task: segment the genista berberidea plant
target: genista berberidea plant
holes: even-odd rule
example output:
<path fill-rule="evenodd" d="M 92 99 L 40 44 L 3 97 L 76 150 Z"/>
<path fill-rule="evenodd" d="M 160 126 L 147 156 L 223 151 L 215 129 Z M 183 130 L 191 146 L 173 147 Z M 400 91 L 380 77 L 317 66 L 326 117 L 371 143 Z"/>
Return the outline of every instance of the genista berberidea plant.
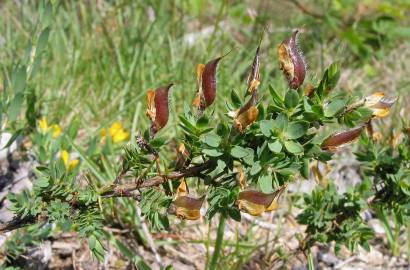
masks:
<path fill-rule="evenodd" d="M 219 222 L 213 255 L 207 265 L 209 269 L 217 268 L 227 218 L 241 223 L 241 211 L 256 216 L 282 207 L 288 185 L 299 179 L 306 179 L 317 170 L 317 163 L 326 164 L 340 148 L 361 138 L 363 146 L 356 154 L 363 165 L 364 182 L 343 194 L 338 193 L 332 181 L 319 187 L 310 194 L 305 194 L 302 212 L 297 218 L 298 222 L 306 225 L 305 237 L 300 243 L 300 252 L 308 252 L 315 244 L 335 242 L 337 250 L 343 245 L 354 251 L 358 245 L 368 248 L 368 240 L 372 238 L 372 232 L 363 219 L 363 212 L 369 208 L 394 214 L 402 225 L 408 219 L 410 199 L 409 182 L 409 130 L 404 136 L 404 143 L 398 147 L 386 148 L 377 146 L 372 129 L 372 122 L 389 114 L 389 110 L 396 100 L 387 98 L 380 91 L 364 98 L 336 88 L 340 73 L 337 63 L 330 65 L 318 82 L 305 83 L 307 70 L 303 55 L 297 45 L 298 33 L 297 29 L 277 47 L 278 65 L 288 83 L 288 89 L 278 89 L 275 85 L 261 85 L 260 70 L 263 66 L 263 50 L 258 46 L 246 81 L 239 88 L 240 92 L 232 91 L 222 117 L 216 118 L 213 105 L 218 96 L 217 68 L 230 54 L 225 54 L 196 67 L 196 92 L 191 91 L 192 100 L 186 102 L 182 112 L 177 118 L 179 130 L 177 138 L 168 138 L 161 132 L 170 119 L 170 94 L 173 82 L 147 91 L 146 114 L 152 124 L 135 138 L 135 142 L 124 147 L 116 178 L 97 182 L 89 180 L 81 186 L 77 178 L 80 168 L 57 156 L 54 148 L 38 151 L 49 153 L 35 171 L 37 177 L 32 190 L 9 196 L 16 218 L 1 228 L 5 231 L 35 223 L 43 227 L 56 224 L 65 231 L 75 230 L 87 241 L 94 255 L 101 261 L 105 257 L 104 240 L 110 237 L 103 227 L 112 221 L 110 209 L 113 197 L 126 197 L 137 202 L 129 211 L 136 212 L 138 208 L 154 230 L 167 230 L 175 217 L 189 221 L 204 218 L 208 221 L 218 216 Z M 76 131 L 72 131 L 73 136 L 64 135 L 61 141 L 83 155 L 82 151 L 74 142 Z M 164 153 L 170 141 L 177 141 L 175 153 Z M 37 135 L 36 140 L 48 140 L 51 135 Z M 163 155 L 174 156 L 169 163 L 162 159 Z M 90 169 L 98 176 L 97 169 L 90 165 Z"/>

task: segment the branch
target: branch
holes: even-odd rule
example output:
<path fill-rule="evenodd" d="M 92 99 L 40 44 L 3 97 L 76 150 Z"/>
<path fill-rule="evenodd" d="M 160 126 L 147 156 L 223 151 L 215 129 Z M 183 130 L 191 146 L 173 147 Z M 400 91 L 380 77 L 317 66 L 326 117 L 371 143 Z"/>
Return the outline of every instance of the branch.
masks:
<path fill-rule="evenodd" d="M 157 175 L 153 177 L 146 179 L 142 181 L 138 178 L 132 180 L 127 183 L 119 185 L 113 184 L 106 186 L 101 189 L 100 194 L 103 197 L 122 197 L 127 196 L 132 191 L 142 188 L 147 188 L 161 185 L 169 180 L 177 180 L 186 177 L 198 176 L 202 172 L 212 167 L 213 161 L 206 161 L 205 163 L 199 164 L 191 167 L 184 170 L 178 171 L 173 172 L 167 175 Z"/>
<path fill-rule="evenodd" d="M 141 182 L 140 179 L 136 178 L 128 183 L 120 185 L 116 184 L 111 184 L 106 186 L 102 188 L 100 192 L 100 196 L 104 198 L 115 197 L 131 197 L 137 200 L 140 200 L 140 195 L 131 193 L 133 191 L 137 189 L 143 188 L 147 188 L 157 186 L 169 180 L 177 180 L 186 177 L 198 176 L 204 171 L 212 167 L 213 166 L 213 162 L 209 160 L 201 164 L 196 165 L 191 167 L 184 170 L 178 171 L 173 172 L 168 175 L 158 175 L 145 180 Z M 16 217 L 9 222 L 4 223 L 0 225 L 0 233 L 8 232 L 17 229 L 36 223 L 39 219 L 36 217 L 24 218 Z"/>
<path fill-rule="evenodd" d="M 14 217 L 11 221 L 4 223 L 0 224 L 0 233 L 4 233 L 7 232 L 20 228 L 33 224 L 37 221 L 36 220 L 35 218 L 24 218 L 22 219 L 18 217 Z"/>

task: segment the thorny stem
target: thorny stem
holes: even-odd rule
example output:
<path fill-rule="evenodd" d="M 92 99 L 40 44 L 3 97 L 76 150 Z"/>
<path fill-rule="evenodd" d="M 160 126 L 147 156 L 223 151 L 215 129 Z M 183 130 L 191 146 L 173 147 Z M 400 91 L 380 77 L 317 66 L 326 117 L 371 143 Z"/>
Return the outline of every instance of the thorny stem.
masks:
<path fill-rule="evenodd" d="M 208 268 L 209 270 L 213 270 L 217 269 L 217 264 L 222 245 L 226 221 L 226 215 L 223 213 L 221 213 L 220 216 L 219 224 L 217 230 L 217 237 L 215 243 L 214 251 L 212 256 L 211 261 Z"/>

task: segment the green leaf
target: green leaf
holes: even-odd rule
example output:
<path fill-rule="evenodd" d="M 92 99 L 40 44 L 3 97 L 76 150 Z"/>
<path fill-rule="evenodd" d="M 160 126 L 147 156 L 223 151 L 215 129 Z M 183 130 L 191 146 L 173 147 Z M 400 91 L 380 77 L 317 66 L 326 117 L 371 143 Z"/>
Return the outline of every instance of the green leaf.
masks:
<path fill-rule="evenodd" d="M 249 155 L 253 154 L 253 150 L 251 149 L 244 148 L 240 146 L 234 146 L 231 150 L 231 156 L 232 156 L 239 159 L 239 158 L 243 158 Z"/>
<path fill-rule="evenodd" d="M 206 128 L 210 127 L 209 126 L 209 119 L 205 116 L 203 116 L 199 118 L 196 123 L 197 127 L 201 129 Z"/>
<path fill-rule="evenodd" d="M 273 192 L 272 181 L 272 175 L 268 174 L 267 174 L 259 177 L 258 181 L 258 185 L 263 193 L 269 193 Z"/>
<path fill-rule="evenodd" d="M 26 68 L 25 66 L 21 66 L 21 67 L 14 71 L 13 75 L 12 76 L 12 83 L 13 89 L 15 94 L 21 93 L 24 89 L 26 85 L 26 79 L 27 75 L 26 72 Z"/>
<path fill-rule="evenodd" d="M 346 104 L 346 100 L 342 99 L 336 99 L 327 104 L 324 109 L 324 116 L 327 117 L 332 117 L 342 111 Z"/>
<path fill-rule="evenodd" d="M 274 89 L 272 85 L 269 85 L 269 91 L 275 103 L 276 102 L 278 104 L 283 104 L 282 98 L 281 97 L 275 89 Z"/>
<path fill-rule="evenodd" d="M 268 148 L 273 152 L 275 153 L 279 153 L 283 150 L 282 149 L 283 146 L 279 140 L 275 140 L 274 142 L 269 142 L 268 144 Z"/>
<path fill-rule="evenodd" d="M 46 27 L 41 33 L 38 40 L 37 45 L 36 51 L 36 55 L 39 54 L 41 54 L 45 48 L 48 42 L 50 32 L 50 28 L 48 27 Z"/>
<path fill-rule="evenodd" d="M 203 153 L 208 156 L 213 157 L 217 157 L 222 155 L 224 154 L 215 149 L 203 149 L 202 152 Z"/>
<path fill-rule="evenodd" d="M 302 153 L 304 149 L 303 148 L 301 144 L 295 141 L 286 141 L 285 140 L 284 145 L 287 151 L 293 154 L 298 154 Z"/>
<path fill-rule="evenodd" d="M 22 93 L 18 93 L 14 98 L 11 103 L 9 108 L 8 109 L 8 113 L 9 121 L 15 121 L 19 115 L 22 108 L 22 105 L 24 101 L 24 94 Z"/>
<path fill-rule="evenodd" d="M 213 133 L 211 133 L 204 135 L 200 140 L 209 146 L 214 147 L 214 148 L 218 147 L 221 141 L 221 139 L 217 134 Z"/>
<path fill-rule="evenodd" d="M 260 122 L 260 129 L 262 133 L 265 137 L 270 137 L 272 135 L 272 131 L 274 126 L 274 124 L 273 120 L 263 120 L 261 121 Z"/>
<path fill-rule="evenodd" d="M 291 90 L 287 92 L 285 96 L 285 106 L 288 108 L 293 108 L 297 106 L 299 101 L 299 97 L 298 92 L 294 90 Z"/>
<path fill-rule="evenodd" d="M 283 131 L 287 128 L 288 122 L 288 116 L 282 113 L 278 115 L 274 122 L 274 128 L 279 131 L 281 132 Z"/>
<path fill-rule="evenodd" d="M 309 126 L 309 123 L 304 121 L 300 121 L 296 122 L 291 122 L 287 127 L 285 136 L 289 139 L 296 139 L 301 137 L 306 134 L 307 131 Z"/>
<path fill-rule="evenodd" d="M 231 94 L 231 100 L 234 106 L 238 108 L 240 107 L 242 103 L 240 98 L 234 89 L 233 91 L 232 89 Z"/>
<path fill-rule="evenodd" d="M 252 167 L 250 171 L 250 173 L 252 176 L 258 174 L 262 169 L 262 168 L 259 161 L 257 162 L 255 162 Z"/>
<path fill-rule="evenodd" d="M 232 207 L 228 208 L 228 215 L 233 219 L 238 222 L 242 221 L 241 220 L 241 215 L 239 209 L 235 207 Z"/>

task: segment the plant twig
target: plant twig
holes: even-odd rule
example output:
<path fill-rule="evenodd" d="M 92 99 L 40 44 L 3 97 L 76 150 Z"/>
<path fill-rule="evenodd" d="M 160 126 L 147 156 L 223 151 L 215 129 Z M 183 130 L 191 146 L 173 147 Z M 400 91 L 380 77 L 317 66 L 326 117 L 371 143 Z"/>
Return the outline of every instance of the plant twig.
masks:
<path fill-rule="evenodd" d="M 210 168 L 214 164 L 210 161 L 190 167 L 185 170 L 177 171 L 171 173 L 167 175 L 157 175 L 141 182 L 138 178 L 121 185 L 112 185 L 106 186 L 101 189 L 100 194 L 103 197 L 122 197 L 126 194 L 132 191 L 142 188 L 147 188 L 157 186 L 169 180 L 177 180 L 186 177 L 190 177 L 199 175 L 202 172 Z"/>
<path fill-rule="evenodd" d="M 212 256 L 210 264 L 208 269 L 213 270 L 217 269 L 217 264 L 219 256 L 221 252 L 222 243 L 223 241 L 223 237 L 225 229 L 226 219 L 226 215 L 222 213 L 221 215 L 220 213 L 220 218 L 218 227 L 217 232 L 217 237 L 215 243 L 214 251 Z"/>

